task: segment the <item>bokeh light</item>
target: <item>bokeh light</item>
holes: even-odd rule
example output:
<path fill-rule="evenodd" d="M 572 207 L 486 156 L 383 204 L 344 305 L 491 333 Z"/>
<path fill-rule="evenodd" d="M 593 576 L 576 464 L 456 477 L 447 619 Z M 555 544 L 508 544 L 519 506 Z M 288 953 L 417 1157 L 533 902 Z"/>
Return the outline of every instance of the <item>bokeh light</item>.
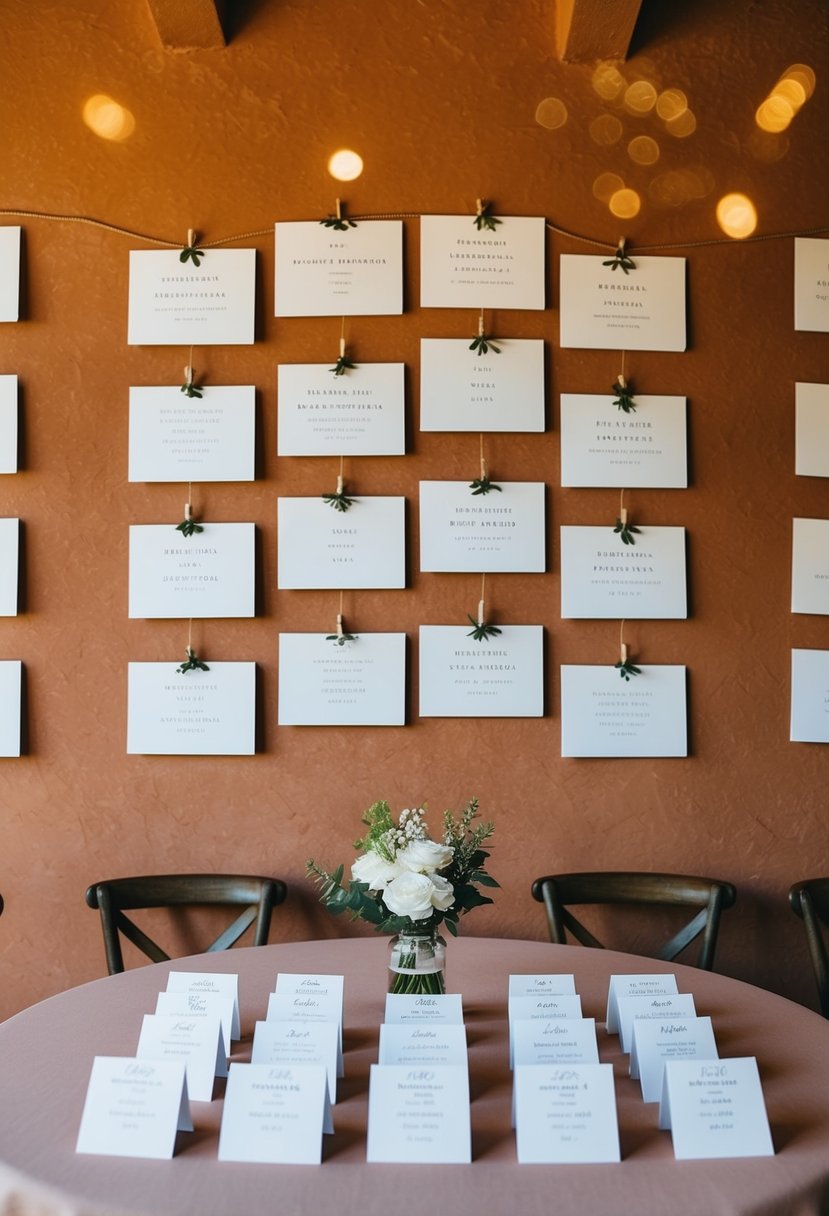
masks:
<path fill-rule="evenodd" d="M 665 122 L 665 127 L 666 131 L 675 138 L 685 138 L 693 134 L 697 127 L 696 119 L 693 113 L 690 109 L 686 109 L 672 119 Z"/>
<path fill-rule="evenodd" d="M 635 137 L 628 145 L 628 154 L 635 163 L 643 165 L 654 165 L 660 158 L 660 149 L 658 143 L 652 138 L 644 135 Z"/>
<path fill-rule="evenodd" d="M 726 235 L 735 239 L 744 239 L 753 233 L 757 225 L 758 219 L 756 209 L 750 198 L 742 193 L 731 193 L 721 198 L 717 204 L 716 211 L 717 222 L 722 230 Z"/>
<path fill-rule="evenodd" d="M 756 110 L 755 119 L 757 127 L 764 132 L 778 134 L 786 130 L 802 106 L 811 95 L 816 80 L 814 71 L 806 65 L 796 64 L 788 67 Z"/>
<path fill-rule="evenodd" d="M 339 149 L 329 158 L 327 167 L 330 175 L 340 181 L 353 181 L 362 174 L 364 166 L 362 157 L 355 151 L 348 149 Z"/>
<path fill-rule="evenodd" d="M 646 80 L 637 80 L 628 86 L 624 95 L 624 105 L 629 112 L 638 115 L 648 114 L 654 107 L 657 99 L 657 91 L 653 84 Z"/>
<path fill-rule="evenodd" d="M 658 95 L 655 105 L 657 115 L 666 122 L 676 119 L 688 109 L 687 95 L 680 89 L 667 89 Z"/>
<path fill-rule="evenodd" d="M 612 101 L 619 97 L 625 87 L 625 80 L 615 65 L 604 62 L 597 65 L 592 76 L 592 85 L 596 93 L 605 100 Z"/>
<path fill-rule="evenodd" d="M 100 138 L 116 142 L 124 141 L 133 134 L 135 127 L 135 119 L 132 113 L 108 95 L 98 94 L 89 98 L 83 108 L 82 115 L 84 123 Z"/>
<path fill-rule="evenodd" d="M 565 103 L 558 98 L 550 97 L 541 101 L 537 107 L 535 114 L 536 122 L 548 129 L 557 129 L 565 125 L 568 119 L 568 112 Z"/>
<path fill-rule="evenodd" d="M 756 112 L 755 119 L 757 124 L 762 130 L 772 133 L 780 133 L 788 127 L 795 113 L 793 106 L 786 98 L 773 93 L 761 103 Z"/>
<path fill-rule="evenodd" d="M 628 219 L 637 215 L 641 207 L 641 198 L 635 190 L 628 188 L 623 188 L 615 192 L 611 197 L 608 203 L 608 207 L 613 215 L 619 218 Z"/>
<path fill-rule="evenodd" d="M 602 114 L 591 121 L 589 128 L 589 133 L 592 140 L 598 145 L 607 147 L 615 143 L 620 139 L 623 132 L 623 126 L 621 122 L 616 116 L 609 114 Z"/>
<path fill-rule="evenodd" d="M 611 172 L 606 172 L 599 175 L 593 182 L 592 191 L 594 197 L 607 204 L 613 195 L 624 188 L 624 180 L 618 175 Z"/>

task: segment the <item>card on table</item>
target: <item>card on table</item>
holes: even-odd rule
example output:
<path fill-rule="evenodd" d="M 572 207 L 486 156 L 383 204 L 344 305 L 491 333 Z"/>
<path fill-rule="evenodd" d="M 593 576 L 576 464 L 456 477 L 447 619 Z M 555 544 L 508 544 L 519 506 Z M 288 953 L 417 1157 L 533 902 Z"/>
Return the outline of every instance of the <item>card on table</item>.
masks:
<path fill-rule="evenodd" d="M 237 1041 L 240 1037 L 240 1016 L 238 992 L 238 974 L 218 972 L 188 972 L 173 970 L 168 973 L 167 991 L 202 993 L 213 993 L 233 998 L 233 1017 L 231 1029 L 231 1038 Z"/>
<path fill-rule="evenodd" d="M 280 1164 L 319 1164 L 321 1160 L 323 1131 L 333 1130 L 325 1069 L 322 1065 L 283 1065 L 234 1063 L 230 1070 L 224 1102 L 218 1152 L 219 1161 L 254 1162 Z"/>
<path fill-rule="evenodd" d="M 21 756 L 22 736 L 22 662 L 18 660 L 0 660 L 0 757 L 17 757 Z"/>
<path fill-rule="evenodd" d="M 434 1023 L 427 1025 L 388 1022 L 380 1025 L 378 1061 L 379 1065 L 392 1065 L 423 1066 L 445 1065 L 468 1066 L 466 1030 L 465 1026 L 456 1024 Z"/>
<path fill-rule="evenodd" d="M 685 528 L 673 526 L 641 526 L 633 544 L 625 545 L 612 526 L 566 526 L 560 528 L 561 552 L 561 615 L 565 618 L 585 618 L 674 619 L 687 618 Z"/>
<path fill-rule="evenodd" d="M 463 1025 L 462 994 L 452 994 L 418 995 L 386 993 L 384 1023 L 442 1023 Z"/>
<path fill-rule="evenodd" d="M 675 1157 L 679 1160 L 772 1156 L 774 1151 L 756 1058 L 745 1057 L 710 1061 L 666 1061 L 659 1119 L 661 1128 L 670 1127 Z"/>
<path fill-rule="evenodd" d="M 791 611 L 795 613 L 829 615 L 829 519 L 800 518 L 794 517 L 793 522 L 792 578 L 792 592 Z"/>
<path fill-rule="evenodd" d="M 544 432 L 545 424 L 544 344 L 542 339 L 498 339 L 498 350 L 481 355 L 471 349 L 468 339 L 437 339 L 423 338 L 421 345 L 420 430 L 424 432 Z"/>
<path fill-rule="evenodd" d="M 511 1027 L 513 1046 L 513 1068 L 526 1064 L 553 1065 L 599 1063 L 599 1059 L 594 1018 L 563 1017 L 549 1020 L 513 1020 Z"/>
<path fill-rule="evenodd" d="M 513 1067 L 514 1053 L 513 1027 L 518 1021 L 543 1022 L 559 1019 L 582 1019 L 581 997 L 576 993 L 546 993 L 540 995 L 536 994 L 529 996 L 508 996 L 509 1045 L 509 1055 L 510 1067 Z"/>
<path fill-rule="evenodd" d="M 574 487 L 687 488 L 686 398 L 675 396 L 635 396 L 635 409 L 626 414 L 613 405 L 613 396 L 561 393 L 561 485 Z"/>
<path fill-rule="evenodd" d="M 420 571 L 488 573 L 492 572 L 543 573 L 546 567 L 545 536 L 545 486 L 543 482 L 502 482 L 498 492 L 491 490 L 487 495 L 474 493 L 466 481 L 421 481 L 420 487 Z"/>
<path fill-rule="evenodd" d="M 186 1067 L 188 1092 L 192 1101 L 212 1102 L 215 1076 L 227 1076 L 227 1058 L 225 1054 L 221 1023 L 218 1013 L 206 1018 L 200 1017 L 179 1018 L 171 1015 L 155 1014 L 144 1014 L 135 1058 L 153 1060 L 183 1059 Z"/>
<path fill-rule="evenodd" d="M 561 756 L 597 757 L 687 756 L 687 720 L 686 667 L 670 665 L 641 665 L 639 675 L 625 681 L 612 663 L 600 665 L 561 665 Z"/>
<path fill-rule="evenodd" d="M 313 221 L 280 222 L 275 225 L 276 256 L 275 269 L 275 316 L 341 316 L 402 314 L 403 307 L 402 223 L 398 220 L 362 222 L 343 233 Z"/>
<path fill-rule="evenodd" d="M 21 226 L 0 226 L 0 322 L 19 320 Z"/>
<path fill-rule="evenodd" d="M 635 1020 L 696 1017 L 693 994 L 666 993 L 656 995 L 635 995 L 619 996 L 617 1002 L 619 1022 L 619 1034 L 621 1050 L 625 1053 L 631 1052 L 633 1032 Z"/>
<path fill-rule="evenodd" d="M 814 238 L 794 238 L 794 328 L 798 331 L 829 332 L 829 240 Z"/>
<path fill-rule="evenodd" d="M 367 1162 L 430 1163 L 434 1164 L 471 1163 L 471 1141 L 469 1079 L 467 1066 L 447 1066 L 413 1067 L 406 1065 L 370 1065 Z"/>
<path fill-rule="evenodd" d="M 621 1160 L 612 1065 L 597 1063 L 571 1066 L 525 1065 L 516 1068 L 514 1077 L 517 1160 L 522 1164 L 545 1163 L 553 1164 L 617 1162 Z"/>
<path fill-rule="evenodd" d="M 344 986 L 344 976 L 336 974 L 278 972 L 274 991 L 278 994 L 307 995 L 324 998 L 324 1000 L 337 1000 L 340 1050 L 342 1044 Z"/>
<path fill-rule="evenodd" d="M 618 1001 L 619 997 L 638 995 L 655 996 L 678 991 L 676 977 L 673 973 L 623 974 L 612 974 L 609 980 L 606 1019 L 606 1029 L 609 1034 L 619 1034 L 619 1014 Z"/>
<path fill-rule="evenodd" d="M 337 1082 L 340 1054 L 340 1027 L 334 1022 L 293 1021 L 256 1021 L 251 1058 L 251 1064 L 322 1065 L 326 1070 L 330 1100 L 332 1104 L 337 1102 Z"/>
<path fill-rule="evenodd" d="M 279 634 L 278 701 L 278 721 L 280 725 L 305 726 L 358 726 L 363 725 L 392 726 L 405 724 L 406 709 L 406 661 L 407 635 L 403 633 L 361 633 L 341 643 L 334 636 L 319 633 L 283 633 Z"/>
<path fill-rule="evenodd" d="M 93 1061 L 75 1152 L 87 1154 L 164 1159 L 172 1158 L 177 1130 L 193 1131 L 189 1105 L 185 1066 L 182 1061 L 152 1061 L 126 1057 L 96 1057 Z"/>
<path fill-rule="evenodd" d="M 354 504 L 345 512 L 338 511 L 318 497 L 281 497 L 278 501 L 278 562 L 277 585 L 279 589 L 312 589 L 401 588 L 405 586 L 405 497 L 373 496 L 355 496 Z"/>
<path fill-rule="evenodd" d="M 19 592 L 20 529 L 20 520 L 16 518 L 0 518 L 0 616 L 16 616 L 18 612 Z"/>
<path fill-rule="evenodd" d="M 713 1032 L 711 1018 L 707 1016 L 676 1019 L 638 1018 L 634 1020 L 630 1059 L 630 1076 L 640 1079 L 643 1102 L 659 1102 L 662 1094 L 664 1068 L 667 1061 L 681 1059 L 717 1059 L 719 1055 Z"/>
<path fill-rule="evenodd" d="M 790 741 L 828 743 L 829 739 L 829 650 L 792 649 Z"/>
<path fill-rule="evenodd" d="M 186 537 L 173 524 L 130 525 L 129 574 L 129 618 L 194 618 L 253 617 L 255 613 L 255 525 L 251 523 L 203 523 L 201 533 Z"/>
<path fill-rule="evenodd" d="M 0 474 L 12 474 L 18 472 L 18 377 L 13 374 L 0 374 Z"/>
<path fill-rule="evenodd" d="M 181 263 L 178 251 L 130 251 L 128 344 L 188 346 L 253 344 L 255 335 L 255 277 L 256 251 L 252 249 L 211 249 L 206 251 L 198 266 L 191 261 Z"/>
<path fill-rule="evenodd" d="M 344 1072 L 342 1049 L 342 996 L 334 988 L 328 991 L 313 994 L 303 991 L 284 991 L 272 992 L 269 996 L 266 1021 L 308 1023 L 312 1024 L 330 1022 L 338 1027 L 338 1041 L 337 1075 L 342 1076 Z"/>
<path fill-rule="evenodd" d="M 477 641 L 471 638 L 469 626 L 439 626 L 422 625 L 419 630 L 420 644 L 419 713 L 421 717 L 543 717 L 544 699 L 543 628 L 539 625 L 500 626 L 500 636 Z"/>
<path fill-rule="evenodd" d="M 131 387 L 129 407 L 129 482 L 201 482 L 252 481 L 255 476 L 255 386 L 208 386 L 201 388 L 202 397 L 190 399 L 182 395 L 179 386 Z"/>
<path fill-rule="evenodd" d="M 550 993 L 565 994 L 575 994 L 575 980 L 573 973 L 533 973 L 521 974 L 515 973 L 509 975 L 508 984 L 508 997 L 515 997 L 542 996 Z"/>
<path fill-rule="evenodd" d="M 545 305 L 545 222 L 543 217 L 501 217 L 494 231 L 476 228 L 475 217 L 424 215 L 420 219 L 421 277 L 421 307 L 443 307 L 481 309 L 543 309 Z"/>
<path fill-rule="evenodd" d="M 278 416 L 277 451 L 280 456 L 402 455 L 405 451 L 404 363 L 360 363 L 341 376 L 333 375 L 330 364 L 280 364 L 278 371 Z"/>
<path fill-rule="evenodd" d="M 600 256 L 563 254 L 560 258 L 560 342 L 562 347 L 571 347 L 633 351 L 682 351 L 686 349 L 685 258 L 635 256 L 635 268 L 626 275 L 605 266 Z"/>
<path fill-rule="evenodd" d="M 256 663 L 213 662 L 211 658 L 208 671 L 198 670 L 181 673 L 174 661 L 163 663 L 129 663 L 128 668 L 128 718 L 127 753 L 150 755 L 253 755 L 255 751 Z"/>
<path fill-rule="evenodd" d="M 230 1054 L 232 1037 L 234 1002 L 231 996 L 213 992 L 173 991 L 166 990 L 157 994 L 155 1013 L 183 1019 L 192 1018 L 210 1019 L 218 1017 L 221 1025 L 224 1054 L 222 1071 L 216 1074 L 225 1077 L 227 1070 L 227 1058 Z"/>

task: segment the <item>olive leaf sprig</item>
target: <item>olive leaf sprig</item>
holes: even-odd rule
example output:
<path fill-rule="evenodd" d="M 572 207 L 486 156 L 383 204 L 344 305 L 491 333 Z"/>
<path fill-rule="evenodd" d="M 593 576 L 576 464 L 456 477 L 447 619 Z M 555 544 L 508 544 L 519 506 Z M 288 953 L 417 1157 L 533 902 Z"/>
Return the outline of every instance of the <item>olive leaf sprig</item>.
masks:
<path fill-rule="evenodd" d="M 626 658 L 620 660 L 614 664 L 614 668 L 619 670 L 621 678 L 626 681 L 630 680 L 632 676 L 637 676 L 641 673 L 641 669 L 633 664 L 630 659 Z"/>
<path fill-rule="evenodd" d="M 342 353 L 338 358 L 334 366 L 328 370 L 338 377 L 356 368 L 356 364 L 350 360 L 346 353 Z"/>
<path fill-rule="evenodd" d="M 627 522 L 626 512 L 622 512 L 622 517 L 618 517 L 615 525 L 613 529 L 614 534 L 619 534 L 623 544 L 628 545 L 635 545 L 634 534 L 640 534 L 640 529 L 634 525 Z"/>
<path fill-rule="evenodd" d="M 469 487 L 472 491 L 472 496 L 485 495 L 492 491 L 502 492 L 502 487 L 491 480 L 488 474 L 484 474 L 482 477 L 475 479 L 469 483 Z"/>
<path fill-rule="evenodd" d="M 475 619 L 471 614 L 467 614 L 469 622 L 473 625 L 473 629 L 467 633 L 467 637 L 471 637 L 476 641 L 485 641 L 500 635 L 502 631 L 500 628 Z"/>
<path fill-rule="evenodd" d="M 616 394 L 613 403 L 618 409 L 626 413 L 636 412 L 636 405 L 634 399 L 634 391 L 632 385 L 627 381 L 621 372 L 612 386 L 613 393 Z"/>
<path fill-rule="evenodd" d="M 187 659 L 176 668 L 177 673 L 183 674 L 197 670 L 209 671 L 210 669 L 206 663 L 199 659 L 192 647 L 188 645 L 186 648 Z"/>
<path fill-rule="evenodd" d="M 188 538 L 195 534 L 201 534 L 204 530 L 203 526 L 197 522 L 192 517 L 192 508 L 189 502 L 185 504 L 185 518 L 176 526 L 175 530 L 180 531 L 184 537 Z"/>
<path fill-rule="evenodd" d="M 626 253 L 625 246 L 625 240 L 621 239 L 613 257 L 603 262 L 602 265 L 608 267 L 613 271 L 620 267 L 626 276 L 632 270 L 636 269 L 636 265 L 632 258 Z"/>
<path fill-rule="evenodd" d="M 474 219 L 474 223 L 478 231 L 488 230 L 494 232 L 496 228 L 502 221 L 498 218 L 489 214 L 490 203 L 487 200 L 477 199 L 477 212 Z"/>
<path fill-rule="evenodd" d="M 479 332 L 473 339 L 468 349 L 475 352 L 479 356 L 487 354 L 491 351 L 496 354 L 500 354 L 501 350 L 494 340 L 482 332 Z"/>
<path fill-rule="evenodd" d="M 336 212 L 319 221 L 320 225 L 333 230 L 344 232 L 351 228 L 356 228 L 357 224 L 352 220 L 343 214 L 343 206 L 339 198 L 336 201 Z"/>
<path fill-rule="evenodd" d="M 183 265 L 191 259 L 195 267 L 199 267 L 200 261 L 205 255 L 205 251 L 197 247 L 197 240 L 195 231 L 189 228 L 187 236 L 187 245 L 179 252 L 179 260 Z"/>
<path fill-rule="evenodd" d="M 187 397 L 201 399 L 204 391 L 195 384 L 194 377 L 193 367 L 189 365 L 184 368 L 184 382 L 179 389 Z"/>
<path fill-rule="evenodd" d="M 336 490 L 333 494 L 323 495 L 323 501 L 334 509 L 341 512 L 345 512 L 359 500 L 346 495 L 343 477 L 340 474 L 337 479 L 337 485 Z"/>
<path fill-rule="evenodd" d="M 358 640 L 358 635 L 354 635 L 350 633 L 345 632 L 326 636 L 325 641 L 331 641 L 336 645 L 343 646 L 348 642 L 353 642 Z"/>

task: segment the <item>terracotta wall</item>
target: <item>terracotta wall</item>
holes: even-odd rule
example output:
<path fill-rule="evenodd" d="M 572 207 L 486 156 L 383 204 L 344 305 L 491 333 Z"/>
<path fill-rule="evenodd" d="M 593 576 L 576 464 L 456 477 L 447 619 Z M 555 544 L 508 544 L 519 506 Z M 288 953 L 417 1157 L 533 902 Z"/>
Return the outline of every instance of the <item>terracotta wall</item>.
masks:
<path fill-rule="evenodd" d="M 596 94 L 592 65 L 561 65 L 554 56 L 551 0 L 483 1 L 473 8 L 450 0 L 383 6 L 351 0 L 295 0 L 241 5 L 227 49 L 181 53 L 162 50 L 144 0 L 7 1 L 3 14 L 0 207 L 91 217 L 175 241 L 193 226 L 209 241 L 254 231 L 260 277 L 257 344 L 196 351 L 193 363 L 213 382 L 257 385 L 259 476 L 254 484 L 203 487 L 197 501 L 214 520 L 255 521 L 260 542 L 258 618 L 196 623 L 195 644 L 210 656 L 257 662 L 262 742 L 255 758 L 145 758 L 125 755 L 127 661 L 180 659 L 187 632 L 182 622 L 127 620 L 127 525 L 180 519 L 181 486 L 127 484 L 128 386 L 179 382 L 186 351 L 126 346 L 127 252 L 144 244 L 97 227 L 25 218 L 25 318 L 0 328 L 0 370 L 20 375 L 24 437 L 23 470 L 0 483 L 0 515 L 20 515 L 26 527 L 22 613 L 0 622 L 0 654 L 26 664 L 28 754 L 0 762 L 1 1015 L 104 970 L 97 917 L 82 904 L 87 883 L 120 873 L 212 869 L 273 873 L 289 881 L 291 898 L 274 923 L 274 937 L 310 938 L 350 931 L 320 910 L 304 875 L 303 859 L 349 860 L 361 810 L 379 796 L 400 807 L 426 798 L 435 814 L 475 793 L 498 827 L 492 869 L 504 886 L 495 907 L 470 917 L 468 932 L 542 938 L 542 910 L 529 899 L 529 881 L 539 872 L 580 868 L 651 868 L 718 874 L 737 883 L 740 903 L 724 925 L 719 966 L 731 974 L 812 1000 L 799 926 L 784 905 L 790 882 L 829 869 L 825 746 L 788 743 L 790 647 L 829 647 L 829 623 L 789 613 L 791 516 L 829 516 L 825 482 L 794 477 L 794 382 L 829 379 L 829 338 L 792 331 L 793 242 L 724 243 L 713 214 L 718 197 L 737 188 L 755 200 L 761 234 L 800 232 L 826 223 L 828 31 L 823 0 L 648 4 L 623 76 L 685 90 L 698 125 L 686 139 L 669 136 L 653 113 L 636 118 Z M 409 588 L 347 594 L 346 615 L 358 630 L 404 629 L 410 637 L 409 726 L 371 729 L 276 727 L 278 632 L 332 628 L 337 594 L 275 590 L 276 496 L 324 492 L 337 472 L 332 462 L 275 456 L 276 363 L 333 359 L 340 321 L 272 318 L 273 220 L 320 218 L 340 192 L 354 213 L 465 213 L 484 195 L 501 214 L 537 215 L 611 246 L 623 232 L 634 246 L 669 246 L 688 258 L 690 349 L 628 358 L 638 391 L 688 395 L 691 481 L 687 491 L 642 491 L 628 497 L 639 520 L 688 528 L 689 620 L 629 623 L 627 639 L 641 661 L 688 665 L 690 756 L 674 760 L 563 760 L 560 755 L 558 664 L 616 661 L 617 623 L 559 619 L 558 525 L 614 521 L 617 492 L 559 486 L 558 392 L 606 392 L 619 369 L 616 353 L 558 349 L 557 255 L 591 250 L 574 238 L 548 234 L 548 310 L 496 315 L 497 331 L 547 341 L 549 427 L 544 435 L 492 437 L 487 446 L 493 477 L 548 483 L 549 573 L 490 579 L 489 608 L 501 623 L 543 623 L 547 647 L 547 714 L 542 720 L 422 720 L 417 719 L 417 626 L 462 622 L 479 598 L 476 576 L 419 574 L 416 505 L 419 479 L 475 477 L 478 437 L 418 433 L 419 338 L 472 335 L 475 315 L 418 308 L 418 221 L 406 219 L 406 310 L 401 317 L 349 321 L 349 338 L 359 359 L 406 361 L 410 449 L 404 458 L 354 460 L 347 471 L 355 490 L 408 497 Z M 816 71 L 816 92 L 782 137 L 757 139 L 753 112 L 784 69 L 797 61 Z M 110 95 L 134 114 L 135 132 L 120 143 L 98 138 L 82 122 L 83 103 L 96 92 Z M 614 171 L 642 195 L 640 215 L 622 223 L 592 193 L 596 177 Z M 328 154 L 341 145 L 357 147 L 367 164 L 361 180 L 339 189 L 325 172 Z M 658 140 L 659 164 L 636 166 L 625 149 L 635 133 Z M 668 205 L 671 184 L 657 175 L 692 170 L 696 197 Z M 590 123 L 604 114 L 618 115 L 624 134 L 612 146 L 595 142 Z M 567 123 L 553 130 L 535 120 L 545 97 L 565 103 Z"/>

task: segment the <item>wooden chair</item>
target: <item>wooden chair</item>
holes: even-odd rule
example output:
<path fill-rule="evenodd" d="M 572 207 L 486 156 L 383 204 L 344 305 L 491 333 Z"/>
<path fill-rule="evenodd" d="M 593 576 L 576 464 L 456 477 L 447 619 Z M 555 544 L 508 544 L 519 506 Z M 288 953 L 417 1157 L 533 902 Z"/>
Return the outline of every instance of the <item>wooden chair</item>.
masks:
<path fill-rule="evenodd" d="M 551 941 L 558 944 L 567 944 L 566 929 L 584 946 L 603 948 L 602 944 L 567 909 L 566 905 L 611 904 L 681 906 L 700 909 L 696 915 L 656 953 L 655 957 L 668 961 L 673 959 L 702 933 L 702 941 L 696 966 L 708 970 L 712 969 L 721 912 L 735 904 L 736 890 L 730 883 L 699 877 L 644 872 L 590 872 L 544 876 L 532 883 L 532 897 L 545 904 Z"/>
<path fill-rule="evenodd" d="M 787 892 L 791 910 L 803 920 L 810 957 L 816 980 L 821 1014 L 829 1019 L 829 962 L 821 924 L 829 925 L 829 878 L 820 878 L 798 882 Z"/>
<path fill-rule="evenodd" d="M 205 949 L 209 952 L 229 949 L 254 922 L 253 946 L 267 945 L 272 909 L 286 898 L 286 885 L 279 879 L 219 874 L 182 874 L 119 878 L 94 884 L 87 889 L 85 896 L 87 905 L 100 911 L 109 975 L 125 971 L 119 931 L 154 962 L 167 961 L 171 957 L 124 914 L 125 910 L 202 905 L 242 906 L 245 910 Z"/>

